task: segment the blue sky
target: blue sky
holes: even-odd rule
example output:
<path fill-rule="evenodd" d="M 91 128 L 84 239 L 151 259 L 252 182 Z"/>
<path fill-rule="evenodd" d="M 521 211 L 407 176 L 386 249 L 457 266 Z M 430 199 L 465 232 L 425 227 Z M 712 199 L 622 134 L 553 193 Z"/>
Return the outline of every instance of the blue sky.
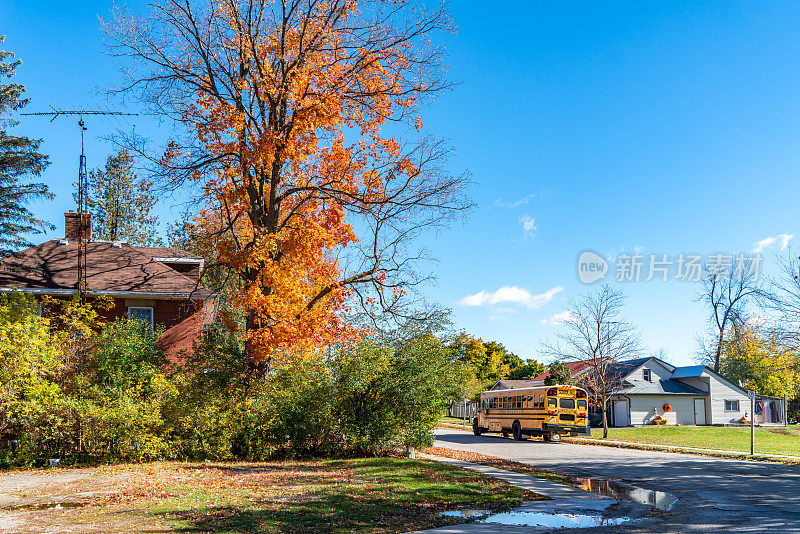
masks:
<path fill-rule="evenodd" d="M 485 2 L 458 0 L 450 3 L 459 32 L 444 42 L 449 52 L 449 78 L 460 84 L 422 112 L 426 130 L 449 140 L 457 152 L 450 164 L 454 173 L 469 169 L 475 182 L 470 192 L 478 206 L 468 221 L 425 241 L 437 257 L 438 282 L 426 292 L 430 299 L 453 308 L 456 325 L 473 334 L 501 342 L 524 357 L 536 357 L 539 344 L 557 329 L 548 319 L 566 310 L 568 300 L 591 289 L 577 279 L 577 257 L 587 248 L 610 258 L 622 252 L 667 255 L 750 252 L 763 239 L 781 236 L 763 250 L 768 264 L 798 230 L 800 107 L 800 4 L 745 2 L 596 3 L 504 2 L 501 9 L 487 9 Z M 97 90 L 117 80 L 116 67 L 103 51 L 97 16 L 107 15 L 111 1 L 74 2 L 5 0 L 0 15 L 0 32 L 7 35 L 5 46 L 25 62 L 16 80 L 27 85 L 32 102 L 27 111 L 56 107 L 115 108 Z M 698 284 L 673 280 L 616 284 L 628 294 L 627 317 L 639 327 L 648 348 L 664 348 L 675 364 L 693 361 L 696 335 L 704 329 L 704 309 L 695 299 Z M 36 208 L 57 226 L 52 236 L 63 235 L 63 212 L 74 207 L 71 196 L 80 141 L 74 118 L 62 118 L 50 124 L 46 119 L 27 119 L 17 132 L 45 139 L 44 149 L 54 162 L 44 175 L 57 198 Z M 87 154 L 90 167 L 102 165 L 113 147 L 102 139 L 120 127 L 156 137 L 168 126 L 140 116 L 129 120 L 89 119 Z M 172 219 L 178 201 L 164 198 L 158 208 L 164 224 Z M 134 10 L 143 4 L 137 0 L 128 3 Z"/>

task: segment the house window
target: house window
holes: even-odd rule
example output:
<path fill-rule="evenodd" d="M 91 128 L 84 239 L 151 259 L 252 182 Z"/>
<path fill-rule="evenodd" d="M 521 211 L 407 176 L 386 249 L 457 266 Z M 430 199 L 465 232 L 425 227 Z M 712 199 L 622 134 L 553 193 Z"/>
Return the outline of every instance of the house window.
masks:
<path fill-rule="evenodd" d="M 128 307 L 128 319 L 140 322 L 148 327 L 152 330 L 153 328 L 153 307 Z"/>
<path fill-rule="evenodd" d="M 739 412 L 740 411 L 739 404 L 739 400 L 726 400 L 724 401 L 725 405 L 725 411 Z"/>
<path fill-rule="evenodd" d="M 651 370 L 649 369 L 643 369 L 643 379 L 646 381 L 650 382 L 651 380 Z"/>

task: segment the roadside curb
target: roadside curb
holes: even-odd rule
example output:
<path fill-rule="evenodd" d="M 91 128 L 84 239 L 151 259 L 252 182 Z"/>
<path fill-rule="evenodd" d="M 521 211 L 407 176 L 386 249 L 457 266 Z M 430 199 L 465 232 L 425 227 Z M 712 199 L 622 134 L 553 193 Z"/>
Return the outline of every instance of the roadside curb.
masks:
<path fill-rule="evenodd" d="M 454 429 L 461 430 L 466 430 L 471 431 L 472 429 L 471 427 L 463 425 L 459 425 L 451 423 L 446 423 L 440 422 L 435 425 L 438 427 Z"/>
<path fill-rule="evenodd" d="M 596 499 L 600 501 L 616 502 L 609 497 L 601 496 L 576 487 L 531 475 L 458 459 L 424 453 L 420 453 L 416 456 L 425 459 L 445 463 L 478 472 L 501 480 L 551 499 L 573 499 L 577 498 Z"/>
<path fill-rule="evenodd" d="M 737 451 L 720 450 L 652 444 L 596 439 L 589 438 L 565 437 L 562 441 L 571 443 L 598 446 L 678 453 L 742 460 L 790 464 L 800 464 L 800 457 L 784 455 L 760 454 L 751 455 Z"/>

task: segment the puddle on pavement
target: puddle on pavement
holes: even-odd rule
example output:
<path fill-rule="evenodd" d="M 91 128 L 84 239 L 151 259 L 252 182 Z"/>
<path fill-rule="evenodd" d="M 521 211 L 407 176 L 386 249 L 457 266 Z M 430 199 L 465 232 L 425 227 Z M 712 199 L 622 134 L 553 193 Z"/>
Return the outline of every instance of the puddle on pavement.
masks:
<path fill-rule="evenodd" d="M 598 515 L 567 513 L 553 513 L 541 512 L 515 511 L 495 514 L 478 520 L 479 523 L 537 527 L 560 528 L 582 528 L 619 525 L 634 520 L 628 517 L 608 518 Z"/>
<path fill-rule="evenodd" d="M 492 511 L 486 510 L 470 509 L 472 510 L 466 510 L 446 511 L 441 513 L 442 516 L 449 517 L 455 517 L 467 519 L 473 519 L 491 514 Z"/>
<path fill-rule="evenodd" d="M 663 510 L 669 510 L 677 499 L 671 494 L 664 492 L 650 490 L 627 484 L 606 480 L 577 478 L 577 480 L 581 489 L 620 500 L 630 501 L 654 507 Z"/>
<path fill-rule="evenodd" d="M 556 512 L 545 512 L 513 511 L 493 514 L 486 510 L 463 510 L 443 512 L 442 516 L 476 519 L 478 523 L 487 524 L 494 524 L 514 526 L 542 527 L 568 529 L 619 525 L 633 521 L 633 518 L 626 517 L 612 518 L 607 518 L 600 515 L 583 514 Z"/>

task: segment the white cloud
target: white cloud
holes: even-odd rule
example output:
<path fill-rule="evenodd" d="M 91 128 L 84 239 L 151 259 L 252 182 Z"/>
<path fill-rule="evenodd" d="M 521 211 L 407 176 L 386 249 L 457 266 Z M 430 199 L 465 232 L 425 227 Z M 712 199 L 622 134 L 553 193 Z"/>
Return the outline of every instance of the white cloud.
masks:
<path fill-rule="evenodd" d="M 566 310 L 555 314 L 548 318 L 542 319 L 540 323 L 547 325 L 557 325 L 569 322 L 574 322 L 576 318 L 571 310 Z"/>
<path fill-rule="evenodd" d="M 554 287 L 543 293 L 534 295 L 525 289 L 517 286 L 504 286 L 493 292 L 483 290 L 478 293 L 465 297 L 460 301 L 460 305 L 466 307 L 489 306 L 494 306 L 500 304 L 516 304 L 531 309 L 535 309 L 540 308 L 551 302 L 556 295 L 565 289 L 560 286 Z"/>
<path fill-rule="evenodd" d="M 781 250 L 786 249 L 790 241 L 795 235 L 783 233 L 775 236 L 768 237 L 756 242 L 752 252 L 755 253 L 761 253 L 765 249 L 771 246 L 777 242 L 780 242 L 780 246 Z"/>
<path fill-rule="evenodd" d="M 511 209 L 524 205 L 528 204 L 531 200 L 537 196 L 535 192 L 515 201 L 504 201 L 500 199 L 495 201 L 495 205 L 502 208 Z"/>
<path fill-rule="evenodd" d="M 538 229 L 535 222 L 535 218 L 526 213 L 522 216 L 521 216 L 519 220 L 522 224 L 525 238 L 529 237 L 533 237 Z"/>

